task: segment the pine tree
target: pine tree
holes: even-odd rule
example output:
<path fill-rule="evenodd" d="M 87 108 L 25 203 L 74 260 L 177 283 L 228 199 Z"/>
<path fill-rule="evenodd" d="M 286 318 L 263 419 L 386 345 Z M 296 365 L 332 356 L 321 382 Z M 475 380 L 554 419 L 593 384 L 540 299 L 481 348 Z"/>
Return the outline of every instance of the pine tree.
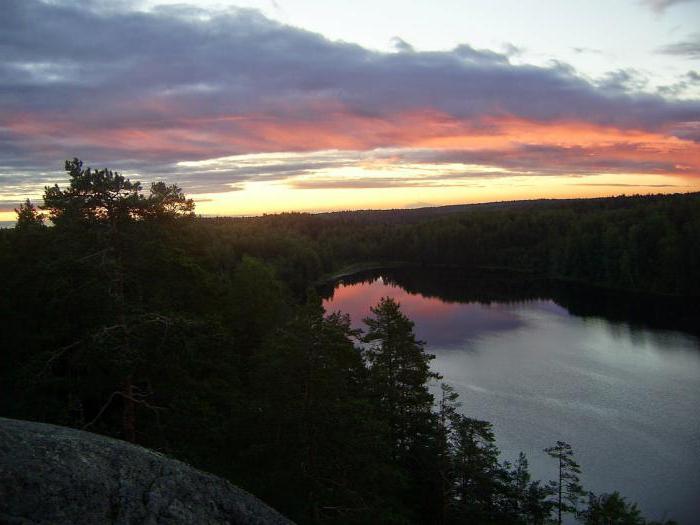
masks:
<path fill-rule="evenodd" d="M 498 460 L 499 451 L 496 446 L 492 425 L 488 422 L 457 415 L 453 422 L 453 435 L 452 439 L 454 474 L 455 472 L 454 496 L 455 506 L 453 515 L 459 523 L 463 520 L 476 523 L 493 521 L 499 513 L 497 498 L 502 489 L 499 485 L 502 472 Z"/>
<path fill-rule="evenodd" d="M 13 210 L 17 213 L 17 221 L 15 227 L 16 230 L 21 231 L 44 226 L 44 215 L 38 212 L 35 205 L 27 198 L 25 202 L 20 204 L 18 209 Z"/>
<path fill-rule="evenodd" d="M 183 218 L 190 218 L 194 216 L 194 209 L 195 205 L 193 200 L 187 198 L 181 189 L 176 185 L 167 185 L 162 181 L 151 183 L 150 194 L 146 200 L 141 215 L 145 218 L 160 221 L 170 221 Z"/>
<path fill-rule="evenodd" d="M 414 511 L 418 522 L 427 522 L 435 516 L 436 508 L 436 415 L 432 412 L 434 399 L 428 388 L 429 382 L 440 378 L 439 374 L 430 371 L 430 361 L 435 357 L 424 352 L 424 343 L 416 339 L 413 329 L 415 324 L 401 312 L 399 304 L 392 298 L 384 298 L 371 310 L 373 316 L 363 320 L 369 329 L 362 340 L 365 344 L 364 354 L 369 368 L 369 392 L 378 417 L 387 427 L 392 462 L 404 473 L 406 484 L 403 493 L 403 503 Z"/>
<path fill-rule="evenodd" d="M 65 190 L 57 185 L 45 188 L 43 209 L 49 211 L 49 215 L 58 230 L 71 232 L 70 237 L 86 240 L 93 253 L 81 254 L 75 259 L 97 261 L 102 275 L 101 285 L 106 288 L 109 301 L 102 305 L 102 311 L 111 313 L 108 325 L 96 326 L 92 333 L 65 346 L 75 354 L 81 349 L 93 347 L 109 355 L 109 368 L 120 372 L 119 387 L 109 395 L 105 403 L 97 412 L 97 418 L 88 424 L 93 425 L 112 404 L 113 400 L 120 399 L 122 406 L 122 438 L 134 442 L 137 438 L 136 419 L 137 405 L 150 406 L 146 398 L 151 395 L 150 389 L 139 387 L 137 374 L 145 352 L 140 343 L 156 325 L 171 326 L 174 320 L 157 312 L 143 311 L 141 301 L 134 301 L 130 288 L 133 279 L 128 269 L 135 258 L 143 255 L 132 249 L 138 239 L 134 225 L 143 218 L 170 219 L 191 215 L 194 205 L 192 201 L 184 196 L 177 186 L 167 186 L 163 183 L 153 184 L 149 199 L 142 194 L 140 182 L 133 182 L 119 173 L 108 169 L 96 170 L 86 166 L 77 158 L 65 161 L 65 169 L 71 179 Z M 26 215 L 32 210 L 24 209 Z"/>
<path fill-rule="evenodd" d="M 457 409 L 462 404 L 458 402 L 458 395 L 449 384 L 441 383 L 441 394 L 438 404 L 436 442 L 436 448 L 437 492 L 437 514 L 435 518 L 435 524 L 441 524 L 446 522 L 454 490 L 455 480 L 455 474 L 453 466 L 452 445 L 453 430 L 452 424 L 458 416 Z"/>
<path fill-rule="evenodd" d="M 589 501 L 588 508 L 580 514 L 585 525 L 645 525 L 646 523 L 639 510 L 636 504 L 629 504 L 617 491 L 610 494 L 603 494 L 598 496 L 591 492 L 589 495 Z"/>
<path fill-rule="evenodd" d="M 433 397 L 428 388 L 429 381 L 441 378 L 438 374 L 430 370 L 430 361 L 435 357 L 423 351 L 425 343 L 416 339 L 414 332 L 414 323 L 401 312 L 399 303 L 389 297 L 381 299 L 377 305 L 371 308 L 373 316 L 363 320 L 368 329 L 362 341 L 367 344 L 364 354 L 370 367 L 370 379 L 379 408 L 389 425 L 395 449 L 395 459 L 399 459 L 409 454 L 417 439 L 429 432 L 431 428 Z"/>
<path fill-rule="evenodd" d="M 364 379 L 366 372 L 360 353 L 353 343 L 358 332 L 351 328 L 349 317 L 336 312 L 324 317 L 320 301 L 312 297 L 307 305 L 297 308 L 291 320 L 268 339 L 254 360 L 255 376 L 253 383 L 256 425 L 259 433 L 251 437 L 253 453 L 251 460 L 255 466 L 256 491 L 273 501 L 295 519 L 305 523 L 348 522 L 366 522 L 391 508 L 390 495 L 398 484 L 396 478 L 387 472 L 388 443 L 378 421 L 374 420 L 364 393 Z"/>
<path fill-rule="evenodd" d="M 580 467 L 577 462 L 573 459 L 573 452 L 572 448 L 568 443 L 558 440 L 555 446 L 544 449 L 544 452 L 558 461 L 558 481 L 554 482 L 554 487 L 557 493 L 557 498 L 555 506 L 557 506 L 558 524 L 562 523 L 562 512 L 576 513 L 578 506 L 584 493 L 578 476 L 581 472 Z"/>
<path fill-rule="evenodd" d="M 505 510 L 510 516 L 512 521 L 533 525 L 543 524 L 549 518 L 553 505 L 548 499 L 553 493 L 550 487 L 542 485 L 540 481 L 532 481 L 528 466 L 528 461 L 524 453 L 520 452 L 516 461 L 512 465 L 505 461 L 503 468 L 506 480 L 505 496 Z"/>
<path fill-rule="evenodd" d="M 145 199 L 141 193 L 141 183 L 132 182 L 119 173 L 108 169 L 94 170 L 89 167 L 84 168 L 81 160 L 75 158 L 65 162 L 65 170 L 70 178 L 68 188 L 62 189 L 57 185 L 45 188 L 43 209 L 48 210 L 51 221 L 58 225 L 63 223 L 100 224 L 111 224 L 114 229 L 117 223 L 133 219 L 144 206 Z"/>

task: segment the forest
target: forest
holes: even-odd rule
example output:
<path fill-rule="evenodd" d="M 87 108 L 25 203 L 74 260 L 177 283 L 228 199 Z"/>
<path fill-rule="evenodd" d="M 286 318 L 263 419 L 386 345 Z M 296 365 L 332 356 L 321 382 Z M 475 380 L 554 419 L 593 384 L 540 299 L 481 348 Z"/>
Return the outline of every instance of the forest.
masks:
<path fill-rule="evenodd" d="M 458 396 L 429 366 L 432 358 L 398 303 L 387 297 L 374 306 L 361 331 L 352 328 L 347 314 L 323 311 L 319 295 L 323 284 L 349 268 L 395 264 L 499 270 L 651 297 L 696 297 L 700 295 L 700 194 L 638 196 L 585 200 L 524 202 L 409 210 L 306 214 L 294 213 L 245 218 L 201 218 L 181 188 L 160 181 L 145 189 L 115 171 L 90 169 L 77 159 L 66 162 L 67 185 L 47 187 L 41 204 L 18 203 L 16 228 L 0 231 L 0 351 L 0 416 L 66 425 L 120 438 L 163 452 L 240 485 L 299 523 L 533 524 L 560 523 L 569 515 L 586 524 L 652 524 L 622 494 L 595 494 L 595 487 L 581 487 L 575 445 L 551 438 L 552 480 L 532 480 L 525 454 L 512 463 L 501 459 L 491 423 L 461 414 Z"/>

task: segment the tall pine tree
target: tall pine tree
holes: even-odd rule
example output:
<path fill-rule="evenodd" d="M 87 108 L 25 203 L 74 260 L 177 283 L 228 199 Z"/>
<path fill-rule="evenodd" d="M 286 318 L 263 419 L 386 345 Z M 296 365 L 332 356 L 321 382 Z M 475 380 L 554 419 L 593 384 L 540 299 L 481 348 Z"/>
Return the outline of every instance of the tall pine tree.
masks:
<path fill-rule="evenodd" d="M 573 451 L 571 445 L 562 441 L 558 441 L 554 446 L 544 449 L 544 452 L 558 461 L 558 481 L 554 482 L 554 486 L 557 494 L 556 506 L 557 510 L 558 524 L 562 524 L 562 513 L 576 513 L 582 497 L 584 493 L 578 476 L 581 472 L 580 467 L 573 457 Z"/>
<path fill-rule="evenodd" d="M 371 308 L 372 316 L 363 320 L 368 329 L 362 340 L 367 345 L 364 353 L 370 367 L 370 378 L 374 395 L 385 420 L 389 422 L 395 455 L 398 460 L 410 453 L 417 440 L 431 428 L 433 397 L 428 388 L 429 382 L 440 378 L 439 374 L 430 370 L 430 362 L 435 356 L 424 352 L 425 343 L 416 339 L 414 332 L 414 323 L 401 312 L 399 303 L 388 297 L 381 299 L 377 305 Z"/>

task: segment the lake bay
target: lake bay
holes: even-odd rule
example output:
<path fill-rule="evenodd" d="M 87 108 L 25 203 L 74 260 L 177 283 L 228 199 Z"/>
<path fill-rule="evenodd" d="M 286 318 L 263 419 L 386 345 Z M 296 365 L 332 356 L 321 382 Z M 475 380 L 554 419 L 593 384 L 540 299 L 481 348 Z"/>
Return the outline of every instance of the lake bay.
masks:
<path fill-rule="evenodd" d="M 548 480 L 555 477 L 555 463 L 541 451 L 561 439 L 570 443 L 581 466 L 584 489 L 599 493 L 618 491 L 630 501 L 635 501 L 649 519 L 673 518 L 684 524 L 697 523 L 700 510 L 700 338 L 686 327 L 694 325 L 694 313 L 657 303 L 665 301 L 587 291 L 596 301 L 587 302 L 577 290 L 510 276 L 470 274 L 459 270 L 398 269 L 372 272 L 345 279 L 325 291 L 325 309 L 350 313 L 354 327 L 363 328 L 361 319 L 369 315 L 369 308 L 385 296 L 396 298 L 405 314 L 414 321 L 417 337 L 427 343 L 426 351 L 436 356 L 431 365 L 460 395 L 464 415 L 492 422 L 503 459 L 514 460 L 520 450 L 526 452 L 534 479 Z"/>

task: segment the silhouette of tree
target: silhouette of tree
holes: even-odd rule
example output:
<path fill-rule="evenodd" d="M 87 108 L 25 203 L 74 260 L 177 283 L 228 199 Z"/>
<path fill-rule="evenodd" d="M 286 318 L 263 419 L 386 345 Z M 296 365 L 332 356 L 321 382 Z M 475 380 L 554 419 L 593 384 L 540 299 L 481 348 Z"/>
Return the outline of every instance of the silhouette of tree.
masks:
<path fill-rule="evenodd" d="M 168 186 L 164 182 L 153 183 L 148 199 L 142 193 L 141 182 L 133 182 L 119 173 L 108 169 L 95 170 L 84 166 L 80 158 L 65 161 L 65 170 L 69 176 L 69 185 L 64 190 L 57 185 L 45 188 L 43 209 L 48 210 L 50 218 L 58 228 L 66 228 L 74 232 L 74 237 L 91 236 L 89 244 L 95 252 L 81 255 L 81 259 L 97 259 L 104 276 L 102 283 L 107 289 L 110 303 L 103 306 L 112 313 L 109 326 L 98 326 L 88 338 L 93 346 L 108 350 L 110 365 L 116 371 L 121 371 L 121 385 L 109 397 L 98 413 L 98 417 L 118 398 L 122 404 L 122 436 L 129 441 L 136 441 L 136 405 L 151 407 L 146 398 L 150 395 L 149 389 L 142 389 L 137 384 L 137 376 L 143 362 L 144 349 L 137 343 L 144 338 L 144 332 L 156 325 L 151 319 L 157 319 L 166 326 L 172 326 L 170 318 L 154 311 L 144 311 L 139 300 L 134 301 L 128 289 L 132 277 L 128 269 L 133 266 L 134 259 L 142 256 L 132 248 L 139 235 L 131 226 L 141 219 L 146 218 L 160 221 L 193 215 L 194 204 L 176 185 Z M 72 349 L 85 344 L 76 342 L 68 346 Z"/>
<path fill-rule="evenodd" d="M 195 205 L 193 200 L 186 198 L 181 188 L 176 185 L 166 185 L 165 182 L 160 181 L 152 183 L 149 196 L 145 202 L 141 213 L 144 218 L 163 221 L 181 218 L 190 218 L 194 216 L 194 211 Z"/>
<path fill-rule="evenodd" d="M 645 525 L 646 523 L 636 505 L 627 503 L 624 498 L 617 491 L 610 494 L 603 494 L 598 496 L 591 492 L 589 496 L 587 509 L 581 512 L 581 516 L 582 520 L 585 525 Z"/>
<path fill-rule="evenodd" d="M 575 513 L 584 493 L 578 476 L 581 472 L 580 467 L 573 458 L 573 452 L 572 448 L 568 443 L 558 440 L 554 446 L 544 449 L 544 452 L 558 461 L 558 481 L 554 482 L 554 486 L 557 496 L 556 504 L 558 517 L 558 523 L 562 524 L 562 512 Z"/>
<path fill-rule="evenodd" d="M 424 351 L 424 342 L 416 340 L 413 328 L 415 324 L 401 312 L 399 304 L 394 299 L 387 297 L 381 299 L 377 305 L 370 309 L 373 316 L 363 319 L 368 328 L 362 340 L 368 345 L 364 353 L 370 367 L 370 377 L 379 406 L 390 426 L 396 457 L 403 457 L 409 453 L 416 438 L 432 418 L 433 397 L 428 388 L 428 383 L 432 380 L 441 378 L 439 374 L 431 371 L 429 363 L 435 357 Z"/>
<path fill-rule="evenodd" d="M 553 494 L 551 487 L 543 486 L 539 480 L 531 482 L 531 476 L 529 472 L 527 459 L 524 453 L 520 452 L 518 458 L 513 465 L 505 461 L 503 467 L 506 476 L 505 497 L 505 512 L 519 523 L 525 523 L 531 525 L 539 525 L 544 523 L 549 517 L 554 504 L 547 499 Z"/>
<path fill-rule="evenodd" d="M 75 158 L 65 162 L 65 170 L 69 175 L 69 186 L 63 190 L 57 185 L 45 188 L 43 209 L 48 210 L 50 218 L 57 226 L 67 222 L 99 223 L 115 225 L 120 222 L 135 218 L 144 205 L 144 198 L 141 194 L 141 183 L 132 182 L 119 173 L 106 169 L 94 170 L 89 167 L 84 168 L 81 160 Z"/>
<path fill-rule="evenodd" d="M 438 402 L 437 423 L 435 432 L 436 436 L 436 458 L 435 465 L 436 469 L 437 499 L 435 523 L 440 524 L 445 523 L 449 513 L 454 494 L 455 474 L 452 450 L 453 440 L 453 423 L 458 416 L 457 410 L 461 404 L 458 400 L 458 395 L 450 385 L 441 382 L 441 390 Z"/>
<path fill-rule="evenodd" d="M 492 520 L 499 512 L 497 499 L 500 489 L 501 468 L 498 462 L 499 452 L 495 444 L 495 437 L 490 423 L 466 417 L 462 415 L 456 415 L 453 422 L 452 443 L 453 450 L 454 486 L 454 499 L 455 503 L 453 515 L 460 522 L 484 523 Z"/>
<path fill-rule="evenodd" d="M 414 326 L 391 298 L 373 307 L 362 349 L 346 315 L 325 316 L 318 300 L 306 293 L 324 273 L 337 271 L 345 264 L 404 260 L 432 264 L 505 266 L 613 286 L 696 294 L 700 261 L 700 194 L 482 208 L 453 213 L 440 210 L 347 213 L 335 214 L 287 214 L 255 218 L 179 220 L 193 216 L 194 203 L 177 187 L 155 182 L 146 196 L 139 185 L 110 170 L 91 170 L 76 158 L 66 163 L 70 184 L 46 189 L 44 207 L 57 227 L 41 228 L 42 216 L 29 201 L 18 206 L 18 228 L 0 231 L 0 347 L 5 366 L 0 367 L 0 410 L 3 415 L 75 426 L 140 442 L 209 470 L 261 495 L 300 523 L 432 523 L 544 524 L 556 505 L 560 514 L 575 511 L 581 492 L 571 446 L 561 441 L 546 451 L 559 462 L 558 483 L 531 482 L 526 457 L 501 465 L 491 424 L 459 414 L 456 392 L 445 386 L 434 407 L 428 384 L 438 376 L 430 370 L 431 357 L 414 334 Z M 636 507 L 614 494 L 589 497 L 589 508 L 579 516 L 593 523 L 641 524 Z M 406 275 L 405 283 L 462 300 L 460 286 L 477 300 L 493 299 L 477 272 L 467 281 L 446 278 L 440 266 L 441 285 L 433 286 L 423 267 L 420 279 Z M 531 297 L 546 289 L 518 276 L 499 279 L 499 288 Z"/>
<path fill-rule="evenodd" d="M 17 221 L 15 227 L 18 231 L 26 230 L 44 226 L 44 222 L 45 216 L 37 211 L 36 206 L 27 198 L 25 202 L 20 204 L 18 209 L 13 210 L 17 213 Z"/>
<path fill-rule="evenodd" d="M 195 205 L 193 199 L 188 199 L 177 185 L 168 185 L 161 181 L 152 183 L 149 197 L 143 196 L 141 183 L 131 181 L 118 172 L 106 169 L 96 170 L 89 167 L 84 168 L 81 160 L 76 158 L 65 161 L 65 170 L 70 176 L 68 188 L 62 189 L 57 185 L 45 188 L 43 209 L 48 210 L 51 220 L 56 224 L 75 222 L 98 224 L 108 224 L 115 228 L 119 223 L 140 218 L 167 220 L 193 216 Z"/>

